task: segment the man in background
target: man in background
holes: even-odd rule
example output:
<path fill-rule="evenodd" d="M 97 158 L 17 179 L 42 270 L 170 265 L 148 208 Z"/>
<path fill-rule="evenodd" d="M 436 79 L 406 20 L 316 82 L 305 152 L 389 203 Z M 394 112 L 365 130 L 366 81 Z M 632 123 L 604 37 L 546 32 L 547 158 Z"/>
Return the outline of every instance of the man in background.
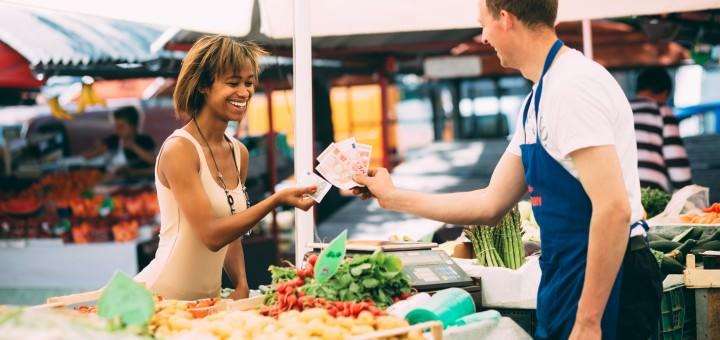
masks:
<path fill-rule="evenodd" d="M 155 145 L 153 140 L 149 135 L 141 134 L 138 130 L 139 120 L 140 116 L 136 108 L 132 106 L 128 106 L 117 109 L 113 113 L 113 117 L 115 125 L 115 133 L 102 140 L 102 142 L 93 149 L 83 154 L 84 158 L 92 158 L 103 155 L 108 156 L 108 168 L 115 176 L 127 178 L 152 176 L 155 157 L 154 151 Z"/>
<path fill-rule="evenodd" d="M 634 116 L 638 155 L 639 174 L 641 187 L 650 187 L 660 189 L 670 193 L 692 183 L 690 166 L 685 148 L 680 137 L 678 122 L 667 102 L 672 91 L 673 83 L 671 77 L 665 69 L 660 67 L 652 67 L 644 70 L 638 75 L 636 90 L 636 98 L 630 101 Z"/>

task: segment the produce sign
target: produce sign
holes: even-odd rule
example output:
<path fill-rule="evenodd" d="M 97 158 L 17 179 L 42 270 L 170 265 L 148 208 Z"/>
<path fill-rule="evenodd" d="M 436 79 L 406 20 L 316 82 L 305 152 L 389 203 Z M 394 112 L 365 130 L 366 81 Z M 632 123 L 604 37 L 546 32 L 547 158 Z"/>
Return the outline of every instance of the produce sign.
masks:
<path fill-rule="evenodd" d="M 314 267 L 317 262 L 317 255 L 309 256 L 306 267 L 301 269 L 271 266 L 272 286 L 264 288 L 266 306 L 260 310 L 265 315 L 276 316 L 285 310 L 304 310 L 308 308 L 319 307 L 326 309 L 331 316 L 359 316 L 364 310 L 374 315 L 385 314 L 380 310 L 399 300 L 410 296 L 411 289 L 407 275 L 403 273 L 400 258 L 377 251 L 371 255 L 359 255 L 341 262 L 336 273 L 325 282 L 321 282 L 314 278 Z"/>
<path fill-rule="evenodd" d="M 472 242 L 476 258 L 480 265 L 492 267 L 504 267 L 512 269 L 518 269 L 524 262 L 525 255 L 521 232 L 521 219 L 517 208 L 513 208 L 508 214 L 506 214 L 498 225 L 494 227 L 488 226 L 471 226 L 465 230 L 465 234 Z"/>
<path fill-rule="evenodd" d="M 144 287 L 122 272 L 117 272 L 104 290 L 101 297 L 98 302 L 98 315 L 107 319 L 119 321 L 119 326 L 128 326 L 145 327 L 153 315 L 155 307 L 152 294 Z"/>
<path fill-rule="evenodd" d="M 341 263 L 345 256 L 346 250 L 347 230 L 344 230 L 341 234 L 336 237 L 320 254 L 317 262 L 314 268 L 314 277 L 318 282 L 323 283 L 327 282 L 337 271 Z"/>

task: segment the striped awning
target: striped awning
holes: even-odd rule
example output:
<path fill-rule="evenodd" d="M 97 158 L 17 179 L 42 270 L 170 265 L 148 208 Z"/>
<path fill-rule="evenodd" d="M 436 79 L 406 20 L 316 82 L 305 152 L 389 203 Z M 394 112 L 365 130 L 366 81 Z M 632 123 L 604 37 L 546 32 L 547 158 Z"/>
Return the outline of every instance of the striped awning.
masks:
<path fill-rule="evenodd" d="M 132 22 L 50 10 L 21 6 L 0 2 L 0 40 L 27 59 L 31 67 L 54 65 L 79 66 L 97 64 L 105 64 L 138 63 L 157 58 L 157 54 L 152 54 L 150 46 L 163 32 L 165 28 Z"/>

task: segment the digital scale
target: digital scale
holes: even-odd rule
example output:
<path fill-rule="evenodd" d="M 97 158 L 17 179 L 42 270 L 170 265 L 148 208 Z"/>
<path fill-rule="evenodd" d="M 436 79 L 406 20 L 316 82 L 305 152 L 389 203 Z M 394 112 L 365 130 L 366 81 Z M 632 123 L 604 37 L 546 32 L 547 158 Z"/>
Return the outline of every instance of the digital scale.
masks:
<path fill-rule="evenodd" d="M 434 243 L 379 241 L 348 241 L 346 245 L 346 253 L 350 256 L 354 254 L 371 253 L 379 249 L 387 253 L 391 253 L 399 258 L 403 265 L 403 271 L 410 277 L 411 285 L 419 291 L 433 291 L 453 287 L 458 287 L 462 288 L 474 286 L 474 282 L 443 250 L 432 250 L 438 245 Z M 318 252 L 328 245 L 323 243 L 312 243 L 308 245 Z"/>

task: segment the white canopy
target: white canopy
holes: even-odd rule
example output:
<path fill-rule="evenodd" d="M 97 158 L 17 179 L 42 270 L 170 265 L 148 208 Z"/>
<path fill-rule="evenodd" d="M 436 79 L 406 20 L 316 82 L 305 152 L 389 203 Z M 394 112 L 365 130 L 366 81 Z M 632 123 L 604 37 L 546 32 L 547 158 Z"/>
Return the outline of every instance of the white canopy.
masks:
<path fill-rule="evenodd" d="M 310 6 L 310 28 L 313 36 L 330 36 L 470 28 L 477 27 L 478 0 L 313 0 L 305 2 Z M 136 0 L 114 1 L 80 0 L 0 0 L 0 1 L 81 13 L 203 32 L 243 36 L 250 33 L 254 0 L 204 0 L 200 2 L 182 2 L 171 0 Z M 700 10 L 720 7 L 720 0 L 560 0 L 558 21 L 570 21 Z M 260 16 L 260 32 L 272 38 L 291 38 L 293 30 L 293 0 L 258 0 Z"/>
<path fill-rule="evenodd" d="M 440 30 L 478 27 L 477 16 L 478 11 L 477 0 L 304 0 L 257 0 L 259 4 L 260 32 L 272 38 L 284 38 L 295 37 L 294 56 L 295 77 L 293 82 L 297 94 L 307 94 L 311 91 L 310 36 L 326 36 Z M 188 30 L 237 36 L 246 36 L 252 29 L 253 0 L 203 0 L 199 2 L 179 2 L 175 0 L 135 0 L 113 1 L 81 0 L 0 0 L 7 2 L 82 13 Z M 714 8 L 720 8 L 720 0 L 560 0 L 558 21 L 570 21 L 698 10 Z M 295 170 L 296 178 L 301 178 L 311 165 L 312 149 L 312 119 L 306 119 L 312 112 L 311 95 L 295 95 L 294 99 L 297 116 L 295 130 L 303 132 L 296 134 L 295 152 L 296 164 Z M 312 215 L 296 209 L 296 262 L 300 263 L 307 242 L 312 239 L 314 224 Z M 294 16 L 293 7 L 299 14 Z"/>

